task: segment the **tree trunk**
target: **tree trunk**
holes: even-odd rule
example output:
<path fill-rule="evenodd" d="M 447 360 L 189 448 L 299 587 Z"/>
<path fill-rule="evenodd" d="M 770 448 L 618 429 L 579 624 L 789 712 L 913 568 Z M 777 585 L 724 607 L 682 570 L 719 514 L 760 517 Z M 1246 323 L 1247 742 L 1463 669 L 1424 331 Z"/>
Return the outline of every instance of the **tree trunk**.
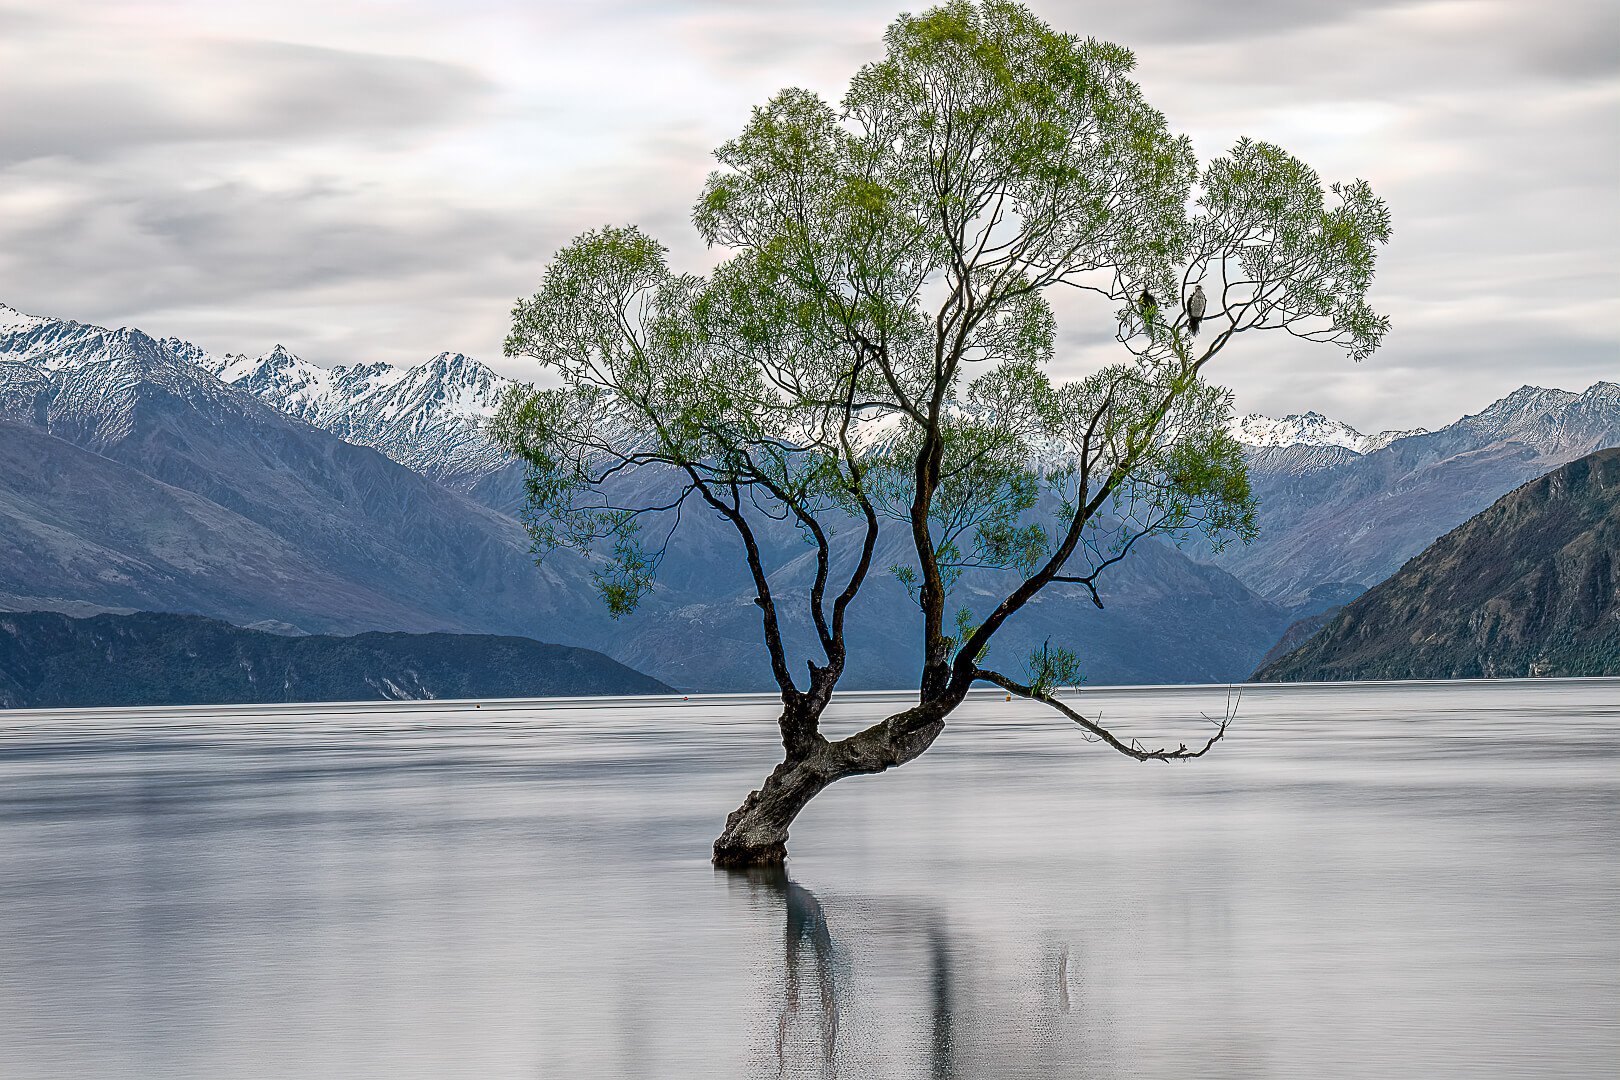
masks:
<path fill-rule="evenodd" d="M 780 865 L 785 860 L 789 825 L 812 798 L 829 785 L 846 776 L 875 773 L 900 765 L 923 753 L 944 728 L 943 710 L 921 706 L 887 719 L 844 740 L 830 743 L 819 738 L 806 752 L 791 754 L 728 816 L 723 834 L 713 844 L 713 864 L 727 868 Z"/>

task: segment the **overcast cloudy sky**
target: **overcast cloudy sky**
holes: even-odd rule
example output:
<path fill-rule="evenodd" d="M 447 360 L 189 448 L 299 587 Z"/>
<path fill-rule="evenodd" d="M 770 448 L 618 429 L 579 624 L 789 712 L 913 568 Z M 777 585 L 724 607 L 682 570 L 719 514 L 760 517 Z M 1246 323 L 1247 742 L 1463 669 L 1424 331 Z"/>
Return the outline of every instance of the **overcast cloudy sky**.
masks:
<path fill-rule="evenodd" d="M 0 0 L 0 300 L 24 311 L 182 336 L 214 351 L 263 353 L 278 341 L 314 362 L 417 362 L 445 348 L 469 353 L 514 376 L 530 372 L 499 357 L 511 301 L 532 290 L 551 251 L 582 230 L 606 223 L 641 223 L 671 247 L 676 263 L 699 271 L 711 262 L 686 219 L 717 145 L 737 131 L 751 108 L 785 85 L 807 86 L 835 101 L 905 0 L 554 2 L 547 0 L 287 0 L 255 5 L 204 0 Z M 1577 389 L 1620 371 L 1620 6 L 1612 0 L 1217 0 L 1037 0 L 1030 6 L 1057 28 L 1131 46 L 1145 94 L 1209 158 L 1242 134 L 1282 143 L 1332 180 L 1365 177 L 1393 206 L 1396 237 L 1384 254 L 1372 300 L 1395 324 L 1383 351 L 1361 366 L 1303 343 L 1269 340 L 1232 358 L 1221 371 L 1244 412 L 1322 411 L 1365 429 L 1442 425 L 1525 383 Z M 1107 328 L 1065 325 L 1058 373 L 1078 373 L 1106 358 Z"/>

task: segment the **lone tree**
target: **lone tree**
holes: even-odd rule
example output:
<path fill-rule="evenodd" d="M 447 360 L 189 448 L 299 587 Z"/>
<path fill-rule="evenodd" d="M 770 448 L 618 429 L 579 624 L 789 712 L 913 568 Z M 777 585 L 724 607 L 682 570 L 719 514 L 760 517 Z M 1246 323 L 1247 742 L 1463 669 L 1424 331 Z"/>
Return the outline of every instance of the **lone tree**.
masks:
<path fill-rule="evenodd" d="M 1276 146 L 1245 140 L 1204 167 L 1128 77 L 1135 58 L 1120 46 L 1058 33 L 1008 0 L 956 1 L 917 16 L 903 15 L 885 33 L 886 56 L 857 72 L 839 109 L 801 88 L 779 92 L 724 146 L 692 214 L 702 237 L 730 254 L 707 278 L 671 271 L 662 245 L 635 227 L 589 231 L 555 254 L 533 298 L 517 303 L 506 355 L 532 357 L 561 378 L 560 389 L 515 388 L 490 425 L 495 440 L 529 464 L 527 521 L 540 553 L 568 546 L 596 560 L 599 591 L 615 617 L 649 593 L 668 538 L 647 543 L 643 526 L 702 506 L 732 524 L 757 590 L 765 647 L 781 698 L 782 762 L 727 820 L 712 857 L 721 866 L 780 863 L 795 814 L 834 780 L 903 765 L 929 748 L 972 685 L 981 680 L 1054 707 L 1095 738 L 1140 761 L 1198 758 L 1225 733 L 1225 721 L 1198 748 L 1147 749 L 1082 716 L 1053 692 L 1079 680 L 1074 654 L 1058 646 L 1038 649 L 1018 678 L 983 665 L 994 636 L 1041 591 L 1059 582 L 1101 606 L 1095 583 L 1144 536 L 1204 533 L 1215 544 L 1254 536 L 1253 502 L 1239 446 L 1227 433 L 1231 394 L 1204 380 L 1203 369 L 1240 335 L 1272 329 L 1340 346 L 1357 361 L 1375 350 L 1388 325 L 1365 304 L 1378 245 L 1389 238 L 1388 210 L 1362 180 L 1325 189 L 1314 171 Z M 923 655 L 915 704 L 845 738 L 828 740 L 818 725 L 846 667 L 846 619 L 861 586 L 882 572 L 900 577 L 918 605 Z M 1056 325 L 1047 294 L 1063 286 L 1111 303 L 1121 362 L 1062 385 L 1047 378 Z M 777 596 L 757 540 L 770 517 L 795 524 L 817 557 L 813 586 Z M 950 609 L 960 575 L 988 567 L 1017 583 L 989 610 Z M 780 612 L 805 603 L 819 642 L 798 680 L 781 629 Z M 910 563 L 874 568 L 874 550 L 885 527 L 909 537 Z M 1200 334 L 1191 334 L 1184 305 L 1199 282 L 1208 297 Z"/>

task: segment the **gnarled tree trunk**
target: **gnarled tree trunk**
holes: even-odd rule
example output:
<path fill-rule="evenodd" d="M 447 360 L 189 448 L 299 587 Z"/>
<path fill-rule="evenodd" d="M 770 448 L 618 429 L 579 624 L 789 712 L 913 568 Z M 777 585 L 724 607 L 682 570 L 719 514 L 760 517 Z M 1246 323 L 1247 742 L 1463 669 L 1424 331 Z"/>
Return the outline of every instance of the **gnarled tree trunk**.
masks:
<path fill-rule="evenodd" d="M 713 863 L 718 867 L 778 866 L 785 860 L 789 826 L 811 799 L 826 787 L 843 777 L 881 772 L 905 763 L 925 752 L 942 730 L 949 705 L 939 700 L 904 711 L 843 740 L 830 742 L 814 731 L 814 719 L 808 735 L 796 726 L 792 738 L 784 715 L 784 742 L 789 751 L 758 790 L 751 791 L 740 807 L 728 815 L 724 831 L 713 845 Z"/>

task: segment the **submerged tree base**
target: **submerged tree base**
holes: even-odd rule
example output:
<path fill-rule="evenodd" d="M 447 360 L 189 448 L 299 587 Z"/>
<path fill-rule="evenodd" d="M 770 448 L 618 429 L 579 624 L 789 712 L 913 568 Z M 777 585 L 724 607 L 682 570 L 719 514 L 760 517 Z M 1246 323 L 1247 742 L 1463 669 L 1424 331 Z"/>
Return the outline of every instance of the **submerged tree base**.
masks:
<path fill-rule="evenodd" d="M 818 752 L 796 761 L 784 761 L 776 767 L 760 789 L 751 791 L 740 807 L 728 815 L 725 829 L 713 846 L 713 864 L 723 868 L 743 868 L 759 866 L 780 866 L 785 860 L 789 826 L 798 813 L 813 796 L 837 778 L 837 774 L 816 766 L 827 763 L 814 760 L 827 757 L 823 740 Z"/>
<path fill-rule="evenodd" d="M 787 710 L 780 722 L 790 754 L 727 818 L 725 830 L 714 843 L 712 861 L 717 867 L 734 868 L 780 866 L 785 859 L 789 827 L 800 811 L 821 791 L 843 777 L 879 773 L 913 760 L 931 745 L 945 726 L 942 716 L 951 707 L 937 702 L 904 711 L 844 739 L 830 743 L 816 731 L 814 716 Z"/>
<path fill-rule="evenodd" d="M 728 815 L 724 832 L 714 843 L 712 862 L 717 867 L 730 869 L 781 866 L 786 860 L 787 825 L 791 820 L 777 824 L 764 820 L 761 789 L 750 792 L 741 807 Z M 784 767 L 779 766 L 770 779 L 775 779 Z"/>
<path fill-rule="evenodd" d="M 724 869 L 746 869 L 758 867 L 783 867 L 787 854 L 785 842 L 779 841 L 756 848 L 726 843 L 726 838 L 722 837 L 715 842 L 712 862 L 716 867 Z"/>

